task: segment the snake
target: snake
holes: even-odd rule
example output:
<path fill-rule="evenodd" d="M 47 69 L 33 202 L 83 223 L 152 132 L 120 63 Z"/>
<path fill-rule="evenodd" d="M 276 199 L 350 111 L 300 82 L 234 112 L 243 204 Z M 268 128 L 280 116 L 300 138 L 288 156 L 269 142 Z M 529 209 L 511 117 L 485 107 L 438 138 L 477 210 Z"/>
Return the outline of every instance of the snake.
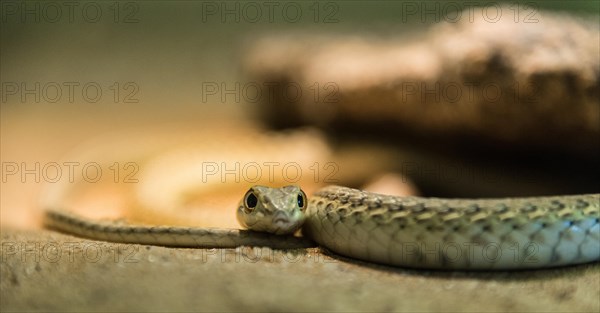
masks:
<path fill-rule="evenodd" d="M 282 187 L 252 186 L 242 198 L 236 211 L 237 220 L 243 229 L 160 226 L 140 226 L 90 220 L 59 209 L 48 209 L 45 214 L 45 225 L 50 228 L 88 238 L 113 242 L 180 247 L 213 248 L 233 248 L 243 246 L 265 246 L 277 249 L 300 249 L 318 246 L 352 260 L 408 268 L 448 270 L 511 270 L 556 267 L 600 261 L 600 194 L 484 199 L 450 199 L 412 196 L 404 197 L 374 193 L 342 186 L 327 186 L 317 191 L 309 198 L 299 186 L 290 185 Z"/>

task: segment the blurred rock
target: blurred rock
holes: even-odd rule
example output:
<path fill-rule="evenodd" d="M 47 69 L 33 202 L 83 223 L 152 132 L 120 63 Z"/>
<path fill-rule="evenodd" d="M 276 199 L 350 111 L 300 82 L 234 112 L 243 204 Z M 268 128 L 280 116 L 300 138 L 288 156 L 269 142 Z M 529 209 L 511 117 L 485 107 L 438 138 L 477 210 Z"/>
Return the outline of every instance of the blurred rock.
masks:
<path fill-rule="evenodd" d="M 600 156 L 600 134 L 599 31 L 597 24 L 568 16 L 538 12 L 532 23 L 517 22 L 508 14 L 494 22 L 485 21 L 481 14 L 473 13 L 474 20 L 463 19 L 459 22 L 438 24 L 416 40 L 408 40 L 402 37 L 383 40 L 361 37 L 318 38 L 306 36 L 268 37 L 256 43 L 247 56 L 245 68 L 251 80 L 270 86 L 270 97 L 261 103 L 260 115 L 271 127 L 282 128 L 306 124 L 314 124 L 346 134 L 356 132 L 388 138 L 453 139 L 442 143 L 463 143 L 524 149 L 540 149 L 582 156 Z"/>

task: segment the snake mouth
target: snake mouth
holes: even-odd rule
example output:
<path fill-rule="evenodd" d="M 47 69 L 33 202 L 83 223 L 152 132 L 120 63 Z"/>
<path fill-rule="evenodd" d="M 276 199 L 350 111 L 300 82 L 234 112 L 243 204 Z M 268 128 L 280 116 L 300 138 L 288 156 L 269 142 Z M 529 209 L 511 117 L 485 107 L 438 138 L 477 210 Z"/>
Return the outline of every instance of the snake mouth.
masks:
<path fill-rule="evenodd" d="M 288 216 L 285 212 L 281 211 L 277 211 L 272 217 L 272 223 L 279 226 L 285 226 L 290 223 L 290 220 Z"/>
<path fill-rule="evenodd" d="M 279 224 L 275 224 L 274 226 L 275 228 L 271 232 L 277 235 L 289 235 L 294 233 L 297 229 L 296 224 L 292 223 L 288 223 L 290 224 L 285 224 L 283 225 Z"/>
<path fill-rule="evenodd" d="M 282 217 L 277 217 L 273 219 L 273 223 L 276 224 L 280 223 L 283 224 L 288 224 L 289 222 L 290 221 L 286 218 Z"/>

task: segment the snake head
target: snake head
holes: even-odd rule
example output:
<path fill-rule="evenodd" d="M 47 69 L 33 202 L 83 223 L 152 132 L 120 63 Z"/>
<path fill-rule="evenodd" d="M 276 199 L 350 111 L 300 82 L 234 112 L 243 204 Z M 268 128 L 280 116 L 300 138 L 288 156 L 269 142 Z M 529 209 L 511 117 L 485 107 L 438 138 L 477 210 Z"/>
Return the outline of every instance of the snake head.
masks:
<path fill-rule="evenodd" d="M 288 234 L 292 234 L 301 227 L 305 219 L 305 211 L 307 204 L 307 199 L 305 193 L 297 186 L 292 185 L 279 188 L 272 188 L 264 186 L 254 186 L 250 188 L 240 202 L 237 212 L 237 219 L 242 226 L 250 230 L 266 232 L 281 235 Z"/>

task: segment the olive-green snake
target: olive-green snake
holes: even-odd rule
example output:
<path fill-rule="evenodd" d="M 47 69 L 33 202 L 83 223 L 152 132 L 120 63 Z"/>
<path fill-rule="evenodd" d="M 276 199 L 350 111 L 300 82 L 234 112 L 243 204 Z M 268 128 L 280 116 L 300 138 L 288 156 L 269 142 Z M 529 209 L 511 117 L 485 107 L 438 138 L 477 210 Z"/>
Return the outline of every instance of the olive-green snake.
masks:
<path fill-rule="evenodd" d="M 600 194 L 520 198 L 488 199 L 447 199 L 391 196 L 372 193 L 344 187 L 332 186 L 320 190 L 308 199 L 302 190 L 296 186 L 277 188 L 254 186 L 243 197 L 237 210 L 238 222 L 249 230 L 161 226 L 155 227 L 122 225 L 89 220 L 58 210 L 47 210 L 45 222 L 47 226 L 84 237 L 116 242 L 171 246 L 226 248 L 242 246 L 269 246 L 275 248 L 302 248 L 314 246 L 314 242 L 340 255 L 371 262 L 404 267 L 421 268 L 475 270 L 495 270 L 552 267 L 600 261 Z M 301 227 L 302 237 L 291 235 Z"/>

